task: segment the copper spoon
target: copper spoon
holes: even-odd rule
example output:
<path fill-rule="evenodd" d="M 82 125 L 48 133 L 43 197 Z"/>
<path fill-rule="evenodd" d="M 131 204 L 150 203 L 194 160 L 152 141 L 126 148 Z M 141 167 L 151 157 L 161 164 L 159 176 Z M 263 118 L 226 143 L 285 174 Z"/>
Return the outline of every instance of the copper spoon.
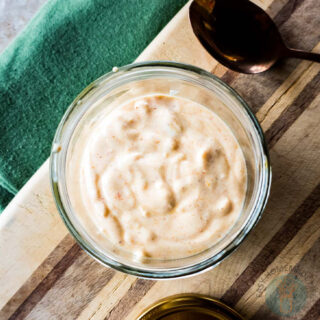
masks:
<path fill-rule="evenodd" d="M 195 34 L 202 44 L 212 56 L 222 64 L 235 71 L 245 73 L 259 73 L 267 70 L 273 66 L 280 58 L 291 57 L 320 62 L 320 54 L 312 53 L 289 48 L 285 44 L 275 24 L 265 11 L 253 3 L 248 0 L 194 0 L 189 9 L 189 14 L 192 27 Z"/>

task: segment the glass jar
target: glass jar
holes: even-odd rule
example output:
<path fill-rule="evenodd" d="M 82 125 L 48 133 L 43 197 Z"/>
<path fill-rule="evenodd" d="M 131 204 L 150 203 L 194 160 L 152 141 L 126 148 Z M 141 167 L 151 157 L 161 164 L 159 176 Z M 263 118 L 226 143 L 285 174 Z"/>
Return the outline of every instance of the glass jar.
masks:
<path fill-rule="evenodd" d="M 60 214 L 68 229 L 83 249 L 92 256 L 103 264 L 127 273 L 142 277 L 159 279 L 164 278 L 175 278 L 195 274 L 215 266 L 236 249 L 260 218 L 268 198 L 271 180 L 271 170 L 267 148 L 261 128 L 257 120 L 244 100 L 231 88 L 218 78 L 211 74 L 194 66 L 171 62 L 164 62 L 159 61 L 133 64 L 116 69 L 93 82 L 76 98 L 64 115 L 58 127 L 53 144 L 50 165 L 52 190 Z M 74 211 L 68 194 L 67 179 L 67 160 L 77 147 L 77 142 L 83 129 L 102 109 L 107 112 L 128 100 L 151 94 L 162 94 L 185 98 L 196 102 L 214 111 L 230 128 L 242 149 L 247 167 L 247 191 L 242 211 L 238 219 L 225 236 L 206 250 L 195 255 L 183 258 L 166 260 L 146 258 L 141 261 L 137 260 L 133 254 L 116 247 L 110 243 L 103 243 L 93 235 L 92 231 L 94 227 L 83 223 L 82 217 Z"/>
<path fill-rule="evenodd" d="M 236 311 L 220 301 L 211 297 L 198 294 L 179 294 L 168 297 L 156 302 L 140 315 L 137 320 L 189 320 L 193 319 L 202 320 L 244 320 L 244 318 Z"/>

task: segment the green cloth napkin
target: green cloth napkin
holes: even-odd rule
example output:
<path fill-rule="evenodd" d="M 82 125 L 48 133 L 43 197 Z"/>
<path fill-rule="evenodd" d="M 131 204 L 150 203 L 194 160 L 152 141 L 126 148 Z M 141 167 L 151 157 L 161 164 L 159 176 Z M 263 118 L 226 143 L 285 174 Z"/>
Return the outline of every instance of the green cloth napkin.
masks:
<path fill-rule="evenodd" d="M 186 2 L 185 0 L 49 0 L 25 29 L 0 57 L 0 210 L 4 208 L 17 192 L 49 155 L 51 143 L 56 128 L 65 110 L 80 91 L 95 79 L 107 72 L 114 66 L 119 66 L 130 63 L 134 60 Z"/>

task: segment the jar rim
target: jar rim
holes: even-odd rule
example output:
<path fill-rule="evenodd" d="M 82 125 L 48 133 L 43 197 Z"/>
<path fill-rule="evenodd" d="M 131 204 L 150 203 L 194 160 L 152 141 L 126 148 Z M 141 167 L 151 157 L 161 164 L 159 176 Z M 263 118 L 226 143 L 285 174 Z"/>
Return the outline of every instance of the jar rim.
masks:
<path fill-rule="evenodd" d="M 216 265 L 237 248 L 258 221 L 264 209 L 269 195 L 271 182 L 271 169 L 269 156 L 267 147 L 262 130 L 258 121 L 247 104 L 235 90 L 217 77 L 210 73 L 204 70 L 194 66 L 175 62 L 165 61 L 150 61 L 146 62 L 140 62 L 117 68 L 94 81 L 81 92 L 75 99 L 68 108 L 58 126 L 53 142 L 50 160 L 50 177 L 51 187 L 58 211 L 69 231 L 81 247 L 91 256 L 101 263 L 123 272 L 145 278 L 150 278 L 159 279 L 185 277 L 208 270 Z M 165 270 L 161 269 L 157 270 L 134 266 L 134 267 L 117 261 L 106 254 L 102 255 L 81 235 L 78 229 L 70 219 L 67 206 L 63 203 L 62 196 L 64 191 L 61 187 L 61 182 L 65 187 L 66 183 L 64 176 L 59 173 L 59 167 L 63 160 L 59 148 L 57 148 L 65 135 L 65 130 L 68 125 L 68 121 L 83 98 L 106 81 L 116 86 L 119 75 L 143 68 L 149 68 L 153 69 L 157 67 L 166 68 L 171 71 L 178 70 L 194 74 L 213 82 L 222 88 L 238 102 L 254 129 L 255 134 L 259 143 L 262 161 L 261 180 L 262 182 L 260 187 L 256 205 L 243 227 L 235 237 L 223 250 L 212 256 L 204 260 L 194 264 L 183 267 L 173 268 Z"/>

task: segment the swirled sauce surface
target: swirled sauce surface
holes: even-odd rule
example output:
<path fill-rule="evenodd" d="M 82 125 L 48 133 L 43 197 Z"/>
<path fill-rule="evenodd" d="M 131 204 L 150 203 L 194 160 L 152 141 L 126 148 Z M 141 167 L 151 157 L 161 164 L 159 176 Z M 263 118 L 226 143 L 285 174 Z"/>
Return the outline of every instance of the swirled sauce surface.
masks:
<path fill-rule="evenodd" d="M 82 210 L 81 215 L 92 221 L 96 228 L 96 232 L 116 245 L 132 252 L 141 257 L 145 256 L 166 259 L 185 257 L 205 250 L 225 235 L 238 218 L 242 208 L 246 191 L 246 168 L 242 150 L 229 128 L 217 115 L 208 109 L 194 102 L 180 98 L 161 95 L 153 95 L 130 101 L 116 108 L 107 115 L 101 114 L 90 128 L 89 132 L 77 145 L 77 156 L 69 159 L 69 173 L 70 181 L 68 191 L 76 210 Z"/>

